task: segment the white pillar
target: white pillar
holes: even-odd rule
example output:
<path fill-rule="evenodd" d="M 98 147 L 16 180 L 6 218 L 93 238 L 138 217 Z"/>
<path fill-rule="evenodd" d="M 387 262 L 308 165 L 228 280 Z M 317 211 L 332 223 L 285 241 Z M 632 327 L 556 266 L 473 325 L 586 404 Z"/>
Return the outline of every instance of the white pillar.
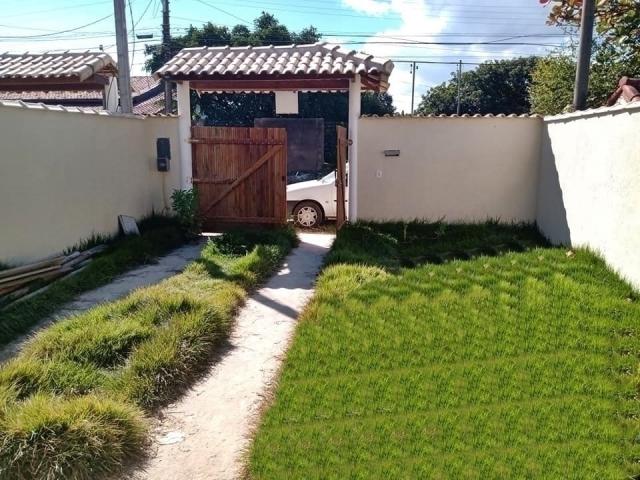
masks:
<path fill-rule="evenodd" d="M 349 221 L 353 222 L 357 221 L 357 208 L 358 160 L 357 156 L 358 148 L 358 125 L 361 112 L 361 82 L 360 75 L 356 74 L 354 79 L 350 82 L 349 93 L 348 120 L 348 125 L 349 149 L 348 154 L 349 176 L 348 180 L 349 184 L 348 217 Z"/>
<path fill-rule="evenodd" d="M 107 85 L 104 86 L 104 93 L 103 108 L 110 112 L 118 112 L 119 96 L 117 81 L 117 78 L 114 76 L 110 76 Z"/>
<path fill-rule="evenodd" d="M 177 84 L 177 103 L 179 120 L 178 121 L 179 139 L 180 145 L 179 149 L 180 155 L 181 177 L 181 189 L 188 189 L 192 187 L 192 150 L 190 141 L 191 135 L 191 118 L 190 91 L 189 82 L 185 81 Z"/>

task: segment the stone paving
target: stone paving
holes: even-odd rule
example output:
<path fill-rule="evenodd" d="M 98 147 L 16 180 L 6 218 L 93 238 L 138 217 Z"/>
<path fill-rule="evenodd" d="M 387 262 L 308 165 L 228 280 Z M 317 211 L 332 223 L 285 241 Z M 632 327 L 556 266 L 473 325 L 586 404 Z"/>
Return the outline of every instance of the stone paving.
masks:
<path fill-rule="evenodd" d="M 299 246 L 287 258 L 283 267 L 266 285 L 251 296 L 239 313 L 229 340 L 228 348 L 202 381 L 197 384 L 178 401 L 161 412 L 156 424 L 150 460 L 141 470 L 132 474 L 134 479 L 157 480 L 177 480 L 234 479 L 242 476 L 243 456 L 250 444 L 252 430 L 256 425 L 262 407 L 272 388 L 301 312 L 313 294 L 316 277 L 335 235 L 310 233 L 301 233 Z"/>

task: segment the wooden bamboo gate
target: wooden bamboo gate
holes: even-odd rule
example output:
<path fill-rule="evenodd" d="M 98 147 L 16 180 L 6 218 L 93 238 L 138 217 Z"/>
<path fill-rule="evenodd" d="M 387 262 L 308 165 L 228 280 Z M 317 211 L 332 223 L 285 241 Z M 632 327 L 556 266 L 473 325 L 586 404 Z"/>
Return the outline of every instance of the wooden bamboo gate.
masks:
<path fill-rule="evenodd" d="M 336 228 L 339 230 L 346 221 L 346 202 L 345 189 L 347 184 L 346 165 L 348 146 L 348 140 L 347 129 L 342 126 L 336 126 L 337 132 L 337 161 L 336 184 L 337 191 L 336 194 Z"/>
<path fill-rule="evenodd" d="M 276 128 L 220 127 L 207 127 L 193 126 L 192 130 L 193 184 L 198 190 L 200 211 L 205 228 L 222 228 L 228 224 L 286 224 L 286 205 L 287 138 L 285 129 Z"/>

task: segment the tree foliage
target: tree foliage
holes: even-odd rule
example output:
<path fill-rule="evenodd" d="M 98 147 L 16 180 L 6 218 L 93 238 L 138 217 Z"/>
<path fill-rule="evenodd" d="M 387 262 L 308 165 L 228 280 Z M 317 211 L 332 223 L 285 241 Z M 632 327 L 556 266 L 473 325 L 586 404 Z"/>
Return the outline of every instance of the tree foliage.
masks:
<path fill-rule="evenodd" d="M 534 70 L 530 92 L 530 99 L 532 112 L 546 115 L 557 114 L 571 109 L 576 69 L 575 56 L 569 52 L 561 55 L 551 55 L 540 60 Z M 594 47 L 590 69 L 589 88 L 587 100 L 587 107 L 592 108 L 603 106 L 616 89 L 619 79 L 623 76 L 636 76 L 640 70 L 640 55 L 632 53 L 626 48 L 604 41 L 596 41 Z"/>
<path fill-rule="evenodd" d="M 461 113 L 476 114 L 501 114 L 517 114 L 528 113 L 530 109 L 528 91 L 531 79 L 531 75 L 537 61 L 536 57 L 523 57 L 518 59 L 491 61 L 482 64 L 473 70 L 462 73 L 460 82 L 461 98 Z M 458 78 L 456 73 L 452 73 L 452 79 L 432 88 L 423 96 L 417 111 L 422 114 L 455 114 L 457 109 Z"/>
<path fill-rule="evenodd" d="M 640 0 L 598 0 L 596 4 L 596 25 L 597 31 L 603 38 L 615 41 L 622 45 L 632 46 L 636 43 L 640 33 Z M 552 4 L 549 16 L 549 23 L 559 25 L 579 25 L 583 0 L 545 0 L 541 2 Z"/>
<path fill-rule="evenodd" d="M 319 41 L 321 36 L 315 27 L 309 26 L 296 33 L 289 31 L 287 27 L 281 24 L 274 15 L 264 12 L 254 21 L 253 30 L 244 25 L 237 25 L 231 28 L 215 25 L 210 22 L 200 27 L 190 26 L 185 35 L 171 38 L 170 56 L 174 55 L 182 48 L 201 46 L 248 46 L 292 44 L 307 44 Z M 194 101 L 196 115 L 202 123 L 213 125 L 221 125 L 252 126 L 254 118 L 275 117 L 275 100 L 273 95 L 245 93 L 222 93 L 220 94 L 204 94 Z M 345 124 L 348 116 L 348 100 L 346 94 L 301 93 L 300 98 L 300 117 L 321 117 L 326 120 Z M 362 98 L 362 113 L 381 115 L 394 112 L 391 95 L 366 92 Z M 146 65 L 148 71 L 154 71 L 161 67 L 164 62 L 162 46 L 146 46 L 146 52 L 150 57 Z"/>
<path fill-rule="evenodd" d="M 564 55 L 560 56 L 549 56 L 539 60 L 533 72 L 530 93 L 531 112 L 546 115 L 551 115 L 561 113 L 571 105 L 573 96 L 573 86 L 575 75 L 576 65 L 572 57 Z"/>
<path fill-rule="evenodd" d="M 263 11 L 260 16 L 256 18 L 252 29 L 245 25 L 239 24 L 233 27 L 221 26 L 208 22 L 199 27 L 191 25 L 183 36 L 172 37 L 168 50 L 164 51 L 162 45 L 145 45 L 145 53 L 150 56 L 145 65 L 147 71 L 154 71 L 160 68 L 166 60 L 174 56 L 183 48 L 203 46 L 258 46 L 263 45 L 304 44 L 313 43 L 319 41 L 320 35 L 316 28 L 312 26 L 307 27 L 298 32 L 292 32 L 278 21 L 275 16 Z"/>

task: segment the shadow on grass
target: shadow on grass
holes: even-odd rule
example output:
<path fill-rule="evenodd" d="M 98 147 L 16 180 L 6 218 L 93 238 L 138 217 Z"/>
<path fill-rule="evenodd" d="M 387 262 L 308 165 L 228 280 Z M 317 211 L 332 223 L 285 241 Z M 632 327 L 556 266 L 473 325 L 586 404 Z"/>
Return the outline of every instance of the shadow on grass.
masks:
<path fill-rule="evenodd" d="M 482 256 L 497 256 L 512 252 L 523 252 L 537 247 L 548 246 L 547 242 L 540 234 L 534 225 L 526 224 L 500 224 L 496 222 L 489 222 L 481 224 L 446 224 L 441 222 L 427 223 L 420 222 L 400 223 L 384 223 L 380 224 L 362 222 L 343 227 L 327 259 L 326 264 L 348 263 L 379 267 L 391 272 L 397 272 L 404 268 L 413 268 L 428 264 L 441 264 L 456 260 L 469 260 Z"/>

